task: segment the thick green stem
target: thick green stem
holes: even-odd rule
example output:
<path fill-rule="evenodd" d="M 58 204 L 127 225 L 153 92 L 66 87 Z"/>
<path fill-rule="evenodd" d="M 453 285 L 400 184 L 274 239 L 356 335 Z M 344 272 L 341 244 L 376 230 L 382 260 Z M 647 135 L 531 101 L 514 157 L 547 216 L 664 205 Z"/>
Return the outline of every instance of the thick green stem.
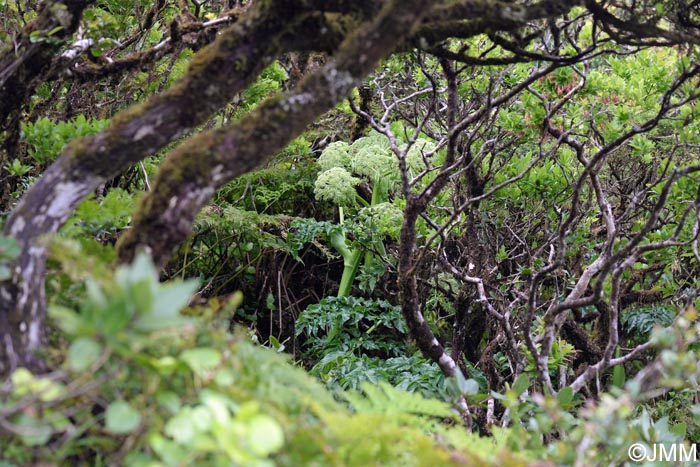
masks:
<path fill-rule="evenodd" d="M 362 250 L 358 248 L 350 248 L 346 243 L 345 233 L 340 230 L 333 232 L 330 236 L 330 240 L 333 247 L 343 256 L 344 268 L 339 287 L 337 296 L 342 297 L 349 296 L 351 291 L 354 280 L 358 270 L 362 254 Z"/>
<path fill-rule="evenodd" d="M 344 261 L 344 268 L 339 287 L 337 297 L 346 297 L 350 295 L 352 288 L 361 260 L 363 251 L 357 247 L 353 251 L 349 259 Z"/>
<path fill-rule="evenodd" d="M 375 186 L 373 188 L 370 206 L 374 206 L 383 202 L 387 201 L 387 193 L 383 190 L 378 187 L 376 183 L 375 182 Z"/>
<path fill-rule="evenodd" d="M 365 265 L 367 268 L 372 261 L 374 256 L 372 252 L 363 250 L 359 248 L 351 248 L 347 246 L 345 234 L 341 230 L 331 234 L 331 243 L 336 250 L 340 253 L 344 261 L 344 268 L 339 287 L 337 296 L 342 297 L 349 296 L 363 256 Z M 386 200 L 386 196 L 384 191 L 374 188 L 369 206 L 374 206 Z M 380 239 L 376 244 L 377 251 L 384 257 L 385 253 L 383 242 Z M 340 223 L 344 222 L 343 209 L 341 206 L 340 211 Z"/>

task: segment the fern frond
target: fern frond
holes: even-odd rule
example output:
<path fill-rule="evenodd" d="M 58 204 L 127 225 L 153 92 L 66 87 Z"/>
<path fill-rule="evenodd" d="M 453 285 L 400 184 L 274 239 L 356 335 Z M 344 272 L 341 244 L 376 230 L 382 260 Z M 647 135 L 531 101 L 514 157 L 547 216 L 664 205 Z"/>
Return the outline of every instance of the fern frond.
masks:
<path fill-rule="evenodd" d="M 398 415 L 411 415 L 426 418 L 438 417 L 443 418 L 455 417 L 456 413 L 447 402 L 436 399 L 428 399 L 417 393 L 411 393 L 400 390 L 385 382 L 381 382 L 377 384 L 364 383 L 361 385 L 362 393 L 355 391 L 347 391 L 343 396 L 351 405 L 358 414 L 376 413 Z"/>

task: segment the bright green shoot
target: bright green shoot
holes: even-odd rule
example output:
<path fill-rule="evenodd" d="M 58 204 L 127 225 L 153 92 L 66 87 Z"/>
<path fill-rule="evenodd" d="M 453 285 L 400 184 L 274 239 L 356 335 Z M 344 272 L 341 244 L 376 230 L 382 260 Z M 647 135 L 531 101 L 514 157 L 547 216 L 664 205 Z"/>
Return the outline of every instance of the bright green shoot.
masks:
<path fill-rule="evenodd" d="M 317 199 L 331 201 L 339 207 L 339 223 L 344 224 L 346 211 L 359 212 L 387 204 L 391 192 L 397 189 L 401 181 L 398 160 L 392 151 L 389 139 L 375 132 L 350 144 L 343 142 L 334 142 L 326 147 L 318 161 L 321 171 L 315 183 L 315 194 Z M 331 244 L 344 259 L 344 269 L 338 292 L 338 297 L 349 296 L 363 256 L 367 265 L 373 260 L 373 253 L 358 246 L 349 246 L 344 229 L 337 229 L 330 236 Z M 412 173 L 416 173 L 426 168 L 422 155 L 434 148 L 433 144 L 424 140 L 418 140 L 406 155 L 407 166 Z M 365 184 L 372 191 L 369 202 L 359 194 L 357 188 L 361 184 Z M 373 242 L 374 251 L 385 257 L 384 244 L 378 239 Z"/>

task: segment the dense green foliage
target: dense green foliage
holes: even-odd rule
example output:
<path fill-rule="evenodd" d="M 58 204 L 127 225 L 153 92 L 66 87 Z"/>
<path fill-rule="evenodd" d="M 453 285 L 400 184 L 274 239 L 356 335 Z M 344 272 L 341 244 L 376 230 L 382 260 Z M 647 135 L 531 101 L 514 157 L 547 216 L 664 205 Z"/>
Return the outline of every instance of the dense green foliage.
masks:
<path fill-rule="evenodd" d="M 148 151 L 148 157 L 85 192 L 84 200 L 56 231 L 26 246 L 23 238 L 0 235 L 0 292 L 21 289 L 19 260 L 46 250 L 47 345 L 38 351 L 43 367 L 14 369 L 0 388 L 0 467 L 31 465 L 228 466 L 434 466 L 665 465 L 630 461 L 630 446 L 700 446 L 699 344 L 700 340 L 700 118 L 698 114 L 700 59 L 693 32 L 697 7 L 680 2 L 622 2 L 588 2 L 619 14 L 628 32 L 589 6 L 568 6 L 565 14 L 502 27 L 487 22 L 483 34 L 453 33 L 434 41 L 431 33 L 483 27 L 474 19 L 432 23 L 383 62 L 346 100 L 336 105 L 272 157 L 243 163 L 242 174 L 215 190 L 204 182 L 222 175 L 206 154 L 179 167 L 171 155 L 190 138 L 230 127 L 268 136 L 251 115 L 265 103 L 305 101 L 294 89 L 335 56 L 324 49 L 265 56 L 250 83 L 205 120 Z M 173 88 L 206 61 L 207 46 L 240 19 L 265 1 L 157 2 L 106 0 L 85 8 L 72 40 L 91 44 L 75 56 L 56 30 L 29 32 L 30 43 L 58 47 L 55 63 L 0 132 L 2 220 L 46 171 L 71 161 L 65 154 L 142 111 L 140 104 Z M 159 194 L 157 186 L 174 173 L 206 206 L 169 192 L 166 204 L 182 217 L 157 219 L 151 224 L 185 237 L 161 268 L 154 265 L 147 244 L 133 262 L 119 261 L 119 242 L 136 228 L 136 219 Z M 292 25 L 302 29 L 321 17 L 323 30 L 345 34 L 369 12 L 364 2 L 332 4 Z M 38 17 L 30 2 L 1 2 L 0 51 L 7 52 L 24 27 Z M 507 2 L 506 14 L 540 2 Z M 475 2 L 487 16 L 496 3 Z M 226 151 L 239 151 L 236 140 L 222 143 Z M 635 7 L 650 15 L 635 23 Z M 46 206 L 68 203 L 60 195 Z M 48 207 L 30 214 L 45 219 Z M 195 207 L 191 232 L 186 215 Z"/>
<path fill-rule="evenodd" d="M 444 422 L 458 418 L 447 402 L 396 389 L 387 383 L 357 385 L 361 391 L 336 391 L 339 400 L 277 352 L 252 344 L 246 335 L 228 333 L 228 323 L 239 303 L 233 301 L 208 318 L 192 316 L 205 310 L 195 307 L 187 315 L 177 313 L 198 285 L 193 281 L 158 284 L 154 267 L 142 256 L 132 265 L 88 280 L 86 296 L 79 310 L 54 305 L 50 317 L 66 339 L 67 351 L 55 372 L 37 376 L 22 368 L 14 372 L 0 408 L 5 424 L 22 435 L 1 441 L 5 465 L 25 465 L 30 462 L 49 462 L 62 465 L 100 465 L 118 463 L 137 466 L 224 465 L 490 465 L 519 466 L 530 460 L 546 458 L 562 464 L 572 463 L 578 454 L 573 447 L 584 439 L 600 448 L 586 451 L 584 460 L 588 465 L 620 461 L 629 442 L 678 442 L 684 438 L 688 426 L 684 422 L 671 424 L 666 416 L 654 423 L 646 410 L 635 414 L 633 403 L 638 396 L 634 385 L 602 397 L 598 404 L 580 407 L 581 400 L 570 391 L 561 391 L 555 399 L 527 396 L 528 378 L 523 375 L 503 394 L 494 394 L 509 412 L 510 428 L 492 428 L 493 440 L 466 432 L 459 424 L 449 427 Z M 679 347 L 667 351 L 669 383 L 683 391 L 685 372 L 695 373 L 695 352 Z M 362 308 L 364 325 L 371 323 L 372 310 L 387 304 L 334 297 L 318 307 Z M 700 331 L 690 314 L 679 323 L 678 331 L 657 334 L 657 343 L 694 338 Z M 82 260 L 75 244 L 61 243 L 62 251 L 73 250 L 73 255 L 64 255 L 63 271 L 78 276 Z M 323 325 L 311 309 L 302 329 L 313 335 Z M 402 326 L 390 309 L 385 317 L 374 315 L 382 325 L 400 331 Z M 324 319 L 332 331 L 344 319 L 331 311 Z M 479 388 L 463 380 L 461 388 L 476 399 Z M 388 359 L 386 369 L 397 381 L 398 367 Z M 353 340 L 351 336 L 339 335 L 331 347 Z M 414 381 L 402 385 L 409 390 L 428 389 Z M 552 436 L 559 440 L 547 446 L 542 442 Z"/>
<path fill-rule="evenodd" d="M 154 268 L 143 255 L 130 267 L 121 268 L 105 277 L 93 278 L 87 284 L 87 296 L 79 310 L 53 306 L 50 317 L 70 341 L 62 367 L 51 375 L 35 376 L 23 368 L 11 375 L 12 389 L 0 407 L 4 419 L 24 435 L 2 442 L 3 460 L 15 466 L 38 461 L 75 465 L 121 464 L 137 466 L 220 465 L 426 465 L 457 465 L 450 443 L 437 441 L 426 434 L 435 430 L 449 433 L 467 445 L 470 436 L 460 429 L 441 427 L 437 420 L 456 417 L 447 403 L 397 391 L 391 386 L 363 386 L 365 393 L 345 393 L 351 407 L 337 401 L 326 390 L 275 352 L 252 345 L 245 336 L 230 336 L 226 316 L 235 312 L 236 302 L 210 320 L 179 315 L 178 311 L 198 285 L 190 281 L 158 284 Z M 91 402 L 96 398 L 111 401 L 96 414 Z M 493 456 L 491 450 L 461 454 L 473 458 Z M 371 433 L 372 442 L 356 443 Z"/>

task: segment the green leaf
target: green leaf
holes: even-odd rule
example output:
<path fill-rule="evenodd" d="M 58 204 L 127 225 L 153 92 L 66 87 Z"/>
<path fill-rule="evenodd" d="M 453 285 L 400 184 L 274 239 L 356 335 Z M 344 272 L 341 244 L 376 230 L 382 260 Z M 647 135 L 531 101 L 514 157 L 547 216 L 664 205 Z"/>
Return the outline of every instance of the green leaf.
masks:
<path fill-rule="evenodd" d="M 128 434 L 135 430 L 141 423 L 141 414 L 133 407 L 125 401 L 117 401 L 110 404 L 106 410 L 105 419 L 105 427 L 106 431 L 116 434 Z"/>
<path fill-rule="evenodd" d="M 64 396 L 66 392 L 63 384 L 56 382 L 46 378 L 37 380 L 37 386 L 36 391 L 38 394 L 41 401 L 47 402 L 52 401 L 60 397 Z M 53 422 L 53 425 L 56 426 L 56 422 Z"/>
<path fill-rule="evenodd" d="M 147 331 L 153 331 L 182 325 L 192 321 L 180 315 L 179 311 L 189 303 L 190 298 L 197 288 L 197 281 L 192 280 L 190 281 L 171 283 L 160 286 L 153 299 L 153 305 L 150 312 L 139 316 L 135 323 L 135 327 L 140 330 Z"/>
<path fill-rule="evenodd" d="M 129 324 L 131 320 L 133 312 L 128 306 L 125 306 L 115 301 L 111 304 L 107 312 L 102 314 L 99 327 L 100 332 L 104 335 L 109 336 L 115 336 L 124 330 Z"/>
<path fill-rule="evenodd" d="M 187 452 L 175 442 L 169 440 L 157 433 L 154 433 L 149 440 L 149 445 L 158 456 L 169 466 L 179 466 L 183 465 L 183 461 L 187 456 Z"/>
<path fill-rule="evenodd" d="M 169 436 L 179 443 L 183 444 L 187 443 L 193 439 L 196 433 L 190 416 L 191 412 L 191 408 L 185 408 L 167 422 L 164 428 L 165 434 Z"/>
<path fill-rule="evenodd" d="M 249 445 L 257 456 L 266 456 L 280 449 L 284 443 L 284 434 L 282 429 L 277 421 L 266 415 L 256 415 L 249 423 L 249 430 L 248 437 Z"/>
<path fill-rule="evenodd" d="M 173 373 L 177 367 L 179 363 L 174 357 L 170 356 L 165 356 L 163 357 L 150 359 L 149 363 L 157 370 L 160 375 L 167 376 Z"/>
<path fill-rule="evenodd" d="M 64 29 L 63 26 L 56 26 L 47 33 L 47 36 L 51 36 Z"/>
<path fill-rule="evenodd" d="M 37 30 L 30 32 L 30 42 L 33 43 L 44 41 L 45 39 L 42 34 L 42 31 Z"/>
<path fill-rule="evenodd" d="M 473 379 L 466 379 L 462 372 L 458 370 L 455 376 L 460 393 L 465 396 L 478 394 L 479 390 L 479 385 L 477 381 Z"/>
<path fill-rule="evenodd" d="M 214 380 L 217 385 L 222 386 L 229 386 L 233 384 L 235 380 L 234 374 L 229 369 L 223 368 L 218 371 L 216 376 Z"/>
<path fill-rule="evenodd" d="M 623 388 L 626 381 L 626 377 L 625 372 L 624 365 L 618 365 L 613 368 L 613 385 L 619 388 Z M 615 357 L 619 358 L 621 354 L 621 350 L 618 345 L 615 352 Z"/>
<path fill-rule="evenodd" d="M 15 393 L 20 392 L 16 395 L 24 396 L 27 392 L 25 389 L 29 388 L 31 384 L 34 380 L 34 376 L 28 369 L 24 368 L 18 368 L 12 373 L 11 377 L 11 381 L 14 388 Z"/>
<path fill-rule="evenodd" d="M 625 381 L 626 381 L 626 377 L 625 373 L 624 366 L 618 365 L 613 368 L 613 385 L 620 388 L 624 387 Z"/>
<path fill-rule="evenodd" d="M 100 308 L 104 308 L 107 307 L 109 302 L 104 292 L 100 286 L 93 280 L 88 279 L 85 284 L 87 296 L 89 300 L 89 302 Z"/>
<path fill-rule="evenodd" d="M 508 252 L 505 247 L 505 245 L 501 245 L 495 257 L 496 261 L 504 261 L 509 258 Z"/>
<path fill-rule="evenodd" d="M 165 316 L 165 317 L 156 315 L 149 313 L 149 314 L 141 316 L 134 321 L 134 326 L 137 330 L 149 332 L 154 331 L 181 326 L 192 322 L 192 319 L 182 316 L 178 314 Z"/>
<path fill-rule="evenodd" d="M 215 391 L 205 389 L 200 392 L 199 397 L 201 401 L 210 411 L 217 423 L 221 425 L 226 425 L 230 423 L 231 417 L 231 411 L 236 409 L 235 404 L 227 397 Z"/>
<path fill-rule="evenodd" d="M 68 351 L 67 360 L 68 367 L 77 372 L 86 370 L 97 361 L 102 351 L 102 346 L 93 339 L 88 337 L 82 337 L 75 340 L 71 345 Z"/>
<path fill-rule="evenodd" d="M 52 430 L 46 422 L 23 413 L 13 420 L 14 424 L 25 429 L 27 434 L 22 435 L 21 438 L 22 442 L 27 446 L 37 446 L 46 444 L 49 440 L 52 434 Z"/>
<path fill-rule="evenodd" d="M 188 407 L 183 409 L 174 417 L 167 422 L 164 429 L 165 433 L 176 441 L 181 444 L 186 444 L 193 440 L 197 433 L 205 432 L 212 427 L 213 418 L 211 412 L 207 407 L 202 406 L 198 406 L 193 408 Z"/>
<path fill-rule="evenodd" d="M 160 405 L 170 412 L 174 414 L 178 413 L 180 409 L 181 405 L 180 397 L 176 393 L 172 391 L 161 391 L 156 394 L 156 399 Z"/>
<path fill-rule="evenodd" d="M 529 377 L 525 374 L 521 374 L 517 380 L 513 384 L 512 389 L 518 397 L 525 392 L 528 388 L 530 383 Z"/>
<path fill-rule="evenodd" d="M 149 277 L 140 280 L 130 285 L 131 297 L 139 313 L 149 313 L 153 310 L 154 302 L 154 285 L 157 286 L 157 281 L 153 278 Z"/>
<path fill-rule="evenodd" d="M 179 356 L 196 374 L 201 375 L 207 371 L 210 371 L 216 368 L 220 363 L 222 358 L 220 352 L 211 348 L 197 348 L 185 350 Z"/>
<path fill-rule="evenodd" d="M 567 386 L 558 392 L 557 397 L 558 402 L 563 408 L 567 408 L 567 407 L 571 402 L 573 400 L 574 392 L 572 388 Z"/>
<path fill-rule="evenodd" d="M 374 384 L 365 381 L 361 386 L 364 395 L 354 391 L 347 391 L 343 395 L 357 413 L 409 414 L 428 417 L 443 417 L 448 418 L 455 415 L 450 405 L 441 400 L 435 399 L 427 399 L 418 393 L 412 393 L 400 390 L 385 382 Z"/>
<path fill-rule="evenodd" d="M 80 315 L 76 312 L 67 308 L 56 305 L 49 307 L 48 314 L 65 333 L 71 336 L 75 336 L 82 332 L 91 331 L 90 327 Z"/>
<path fill-rule="evenodd" d="M 676 435 L 682 439 L 685 439 L 687 430 L 687 426 L 685 422 L 681 422 L 672 426 L 670 429 L 670 432 Z"/>
<path fill-rule="evenodd" d="M 130 285 L 138 282 L 142 280 L 157 280 L 158 274 L 154 265 L 150 257 L 144 253 L 139 253 L 131 265 L 119 268 L 116 274 L 117 281 L 122 285 L 124 289 L 128 289 Z"/>
<path fill-rule="evenodd" d="M 200 432 L 208 430 L 211 428 L 213 420 L 214 419 L 209 408 L 202 406 L 198 406 L 193 408 L 190 415 L 190 419 L 195 429 Z"/>
<path fill-rule="evenodd" d="M 30 394 L 37 396 L 43 401 L 51 401 L 65 394 L 65 387 L 60 383 L 47 378 L 37 377 L 25 368 L 19 368 L 13 372 L 10 378 L 13 386 L 13 395 L 21 397 Z M 3 405 L 0 402 L 0 407 Z"/>
<path fill-rule="evenodd" d="M 285 348 L 284 344 L 281 344 L 278 339 L 274 336 L 270 335 L 269 340 L 270 346 L 278 352 L 282 352 Z"/>

